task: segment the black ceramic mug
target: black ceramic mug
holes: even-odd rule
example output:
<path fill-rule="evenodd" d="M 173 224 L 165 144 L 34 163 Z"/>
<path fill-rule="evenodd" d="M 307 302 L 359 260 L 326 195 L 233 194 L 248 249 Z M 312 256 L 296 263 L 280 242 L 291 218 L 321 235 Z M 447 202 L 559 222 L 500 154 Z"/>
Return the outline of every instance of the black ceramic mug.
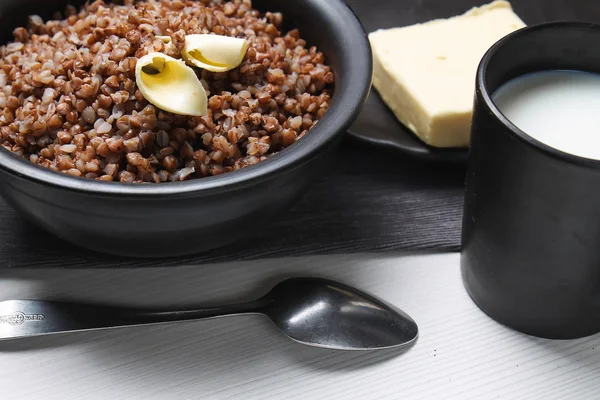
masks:
<path fill-rule="evenodd" d="M 536 336 L 559 339 L 576 338 L 600 332 L 600 161 L 583 158 L 556 150 L 530 137 L 505 118 L 492 100 L 493 93 L 502 85 L 513 78 L 530 72 L 561 69 L 600 72 L 600 26 L 582 23 L 552 23 L 523 29 L 508 36 L 493 46 L 483 58 L 478 71 L 463 225 L 461 266 L 464 283 L 469 294 L 482 310 L 496 320 L 519 331 Z"/>

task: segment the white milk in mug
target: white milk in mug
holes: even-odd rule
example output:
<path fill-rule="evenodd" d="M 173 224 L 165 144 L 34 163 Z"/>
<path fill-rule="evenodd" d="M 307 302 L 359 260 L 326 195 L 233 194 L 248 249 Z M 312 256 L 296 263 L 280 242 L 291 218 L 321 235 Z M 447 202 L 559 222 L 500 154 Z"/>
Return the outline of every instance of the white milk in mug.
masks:
<path fill-rule="evenodd" d="M 600 160 L 600 74 L 568 70 L 551 70 L 526 74 L 509 81 L 498 89 L 493 96 L 493 101 L 505 117 L 526 134 L 547 145 L 563 152 L 587 158 Z"/>

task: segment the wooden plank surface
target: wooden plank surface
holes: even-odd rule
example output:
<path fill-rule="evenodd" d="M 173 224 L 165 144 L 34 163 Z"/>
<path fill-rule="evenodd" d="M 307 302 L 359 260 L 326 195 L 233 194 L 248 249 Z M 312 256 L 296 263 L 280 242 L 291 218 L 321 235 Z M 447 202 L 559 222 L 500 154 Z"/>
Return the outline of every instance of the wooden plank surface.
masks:
<path fill-rule="evenodd" d="M 323 254 L 357 252 L 390 252 L 402 250 L 432 249 L 454 251 L 459 249 L 463 194 L 464 167 L 448 165 L 430 164 L 414 160 L 400 153 L 385 151 L 348 140 L 342 146 L 339 153 L 296 207 L 269 225 L 248 228 L 248 239 L 225 248 L 197 256 L 176 260 L 126 260 L 94 254 L 78 249 L 52 237 L 20 219 L 5 203 L 0 202 L 0 268 L 13 267 L 66 267 L 167 266 L 297 255 Z M 400 26 L 459 14 L 472 7 L 483 4 L 480 0 L 347 0 L 348 4 L 355 10 L 368 31 L 383 27 Z M 512 0 L 515 9 L 528 25 L 562 19 L 600 22 L 600 8 L 596 0 Z"/>
<path fill-rule="evenodd" d="M 161 260 L 124 260 L 79 249 L 53 237 L 21 219 L 4 203 L 0 201 L 0 268 L 43 267 L 91 268 L 167 266 L 297 255 L 360 252 L 385 252 L 409 249 L 457 250 L 459 246 L 463 196 L 464 167 L 429 164 L 407 159 L 396 153 L 381 152 L 349 141 L 343 145 L 329 169 L 324 171 L 311 189 L 295 208 L 270 225 L 247 227 L 248 239 L 225 248 L 188 258 Z"/>
<path fill-rule="evenodd" d="M 414 346 L 403 351 L 344 353 L 304 347 L 283 337 L 267 319 L 259 316 L 234 317 L 168 326 L 148 327 L 50 337 L 18 342 L 0 342 L 0 399 L 5 400 L 85 400 L 279 399 L 407 399 L 481 400 L 496 399 L 559 400 L 590 400 L 600 398 L 600 335 L 575 341 L 550 341 L 525 336 L 500 326 L 482 313 L 467 296 L 460 279 L 458 254 L 408 256 L 378 256 L 358 255 L 310 257 L 188 267 L 173 268 L 96 270 L 0 270 L 0 300 L 12 298 L 68 298 L 143 305 L 174 305 L 244 299 L 258 294 L 280 279 L 289 276 L 313 275 L 336 279 L 372 293 L 403 309 L 415 318 L 420 328 L 420 337 Z"/>
<path fill-rule="evenodd" d="M 418 321 L 422 332 L 415 346 L 400 352 L 342 353 L 307 348 L 283 338 L 265 318 L 247 316 L 176 325 L 58 336 L 26 341 L 0 343 L 0 396 L 1 400 L 58 399 L 315 399 L 532 399 L 600 399 L 600 336 L 573 341 L 548 341 L 517 334 L 488 319 L 470 300 L 461 286 L 457 254 L 407 256 L 362 254 L 306 257 L 197 266 L 196 262 L 296 254 L 360 251 L 389 251 L 418 247 L 456 248 L 460 235 L 460 213 L 462 198 L 462 168 L 418 163 L 395 153 L 380 152 L 346 142 L 332 167 L 323 175 L 294 211 L 268 229 L 257 227 L 257 239 L 194 259 L 144 263 L 126 262 L 125 266 L 154 265 L 155 269 L 75 270 L 50 270 L 45 267 L 114 266 L 117 261 L 76 251 L 19 220 L 4 204 L 0 208 L 0 264 L 4 267 L 36 266 L 40 269 L 0 268 L 0 300 L 15 298 L 48 298 L 81 299 L 127 304 L 173 306 L 199 302 L 237 300 L 260 293 L 272 283 L 287 276 L 314 275 L 336 279 L 368 291 L 406 310 Z M 481 2 L 462 0 L 397 0 L 404 5 L 401 11 L 382 1 L 348 0 L 359 14 L 375 9 L 389 23 L 400 25 L 459 13 Z M 570 0 L 513 0 L 514 7 L 528 24 L 557 19 L 600 21 L 600 10 L 596 1 Z M 185 265 L 173 271 L 171 264 Z"/>

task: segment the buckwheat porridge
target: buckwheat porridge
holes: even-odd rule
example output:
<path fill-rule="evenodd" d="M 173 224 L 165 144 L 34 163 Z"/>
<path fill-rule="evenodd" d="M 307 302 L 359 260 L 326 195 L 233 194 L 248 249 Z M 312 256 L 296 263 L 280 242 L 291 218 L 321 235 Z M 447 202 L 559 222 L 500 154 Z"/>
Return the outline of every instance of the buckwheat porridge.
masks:
<path fill-rule="evenodd" d="M 221 174 L 256 164 L 299 140 L 316 124 L 329 107 L 334 80 L 331 69 L 325 64 L 323 54 L 314 47 L 308 47 L 297 30 L 283 32 L 282 14 L 254 11 L 250 0 L 222 1 L 194 1 L 174 0 L 126 2 L 115 4 L 96 0 L 79 10 L 70 7 L 57 19 L 44 22 L 39 16 L 30 16 L 28 26 L 14 29 L 14 41 L 0 48 L 0 133 L 2 146 L 36 164 L 71 175 L 108 181 L 133 182 L 156 182 L 178 181 Z"/>

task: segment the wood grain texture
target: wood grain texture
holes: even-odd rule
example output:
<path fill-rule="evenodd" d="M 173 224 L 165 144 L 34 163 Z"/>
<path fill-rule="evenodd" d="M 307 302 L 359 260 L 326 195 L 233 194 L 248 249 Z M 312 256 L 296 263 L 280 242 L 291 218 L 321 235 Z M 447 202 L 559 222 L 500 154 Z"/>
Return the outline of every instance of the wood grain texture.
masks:
<path fill-rule="evenodd" d="M 335 159 L 296 207 L 268 226 L 239 227 L 248 231 L 248 240 L 225 248 L 192 257 L 166 260 L 128 260 L 87 252 L 61 241 L 25 222 L 4 203 L 0 204 L 0 268 L 36 266 L 78 268 L 129 266 L 133 267 L 186 265 L 210 262 L 265 258 L 279 256 L 358 252 L 379 252 L 403 249 L 426 249 L 455 250 L 459 248 L 463 192 L 464 168 L 414 162 L 396 154 L 377 151 L 349 141 L 343 144 Z"/>
<path fill-rule="evenodd" d="M 15 267 L 65 267 L 170 266 L 293 255 L 359 252 L 383 252 L 413 249 L 459 250 L 464 168 L 459 166 L 429 164 L 413 160 L 400 153 L 388 152 L 346 140 L 335 159 L 295 208 L 267 226 L 242 227 L 248 231 L 248 240 L 198 256 L 166 261 L 148 260 L 128 260 L 89 253 L 73 247 L 42 232 L 21 220 L 5 203 L 0 203 L 0 268 Z M 388 27 L 406 25 L 459 14 L 471 7 L 483 4 L 481 0 L 348 0 L 368 31 Z M 519 15 L 529 24 L 560 20 L 576 20 L 600 22 L 600 8 L 595 0 L 513 0 L 512 4 Z"/>
<path fill-rule="evenodd" d="M 499 325 L 484 315 L 468 297 L 461 284 L 458 254 L 396 256 L 352 255 L 324 256 L 182 267 L 174 274 L 172 268 L 96 270 L 34 270 L 6 269 L 0 271 L 0 300 L 12 298 L 44 298 L 83 299 L 121 304 L 152 305 L 176 305 L 244 299 L 261 293 L 278 280 L 291 276 L 312 275 L 335 279 L 367 291 L 403 309 L 415 318 L 420 328 L 420 337 L 413 347 L 400 351 L 345 353 L 304 347 L 283 337 L 267 319 L 259 316 L 233 317 L 190 323 L 58 336 L 13 342 L 0 342 L 0 384 L 2 400 L 95 400 L 116 399 L 123 400 L 320 399 L 343 400 L 353 399 L 536 400 L 588 400 L 600 398 L 600 335 L 573 341 L 550 341 L 524 336 Z"/>

